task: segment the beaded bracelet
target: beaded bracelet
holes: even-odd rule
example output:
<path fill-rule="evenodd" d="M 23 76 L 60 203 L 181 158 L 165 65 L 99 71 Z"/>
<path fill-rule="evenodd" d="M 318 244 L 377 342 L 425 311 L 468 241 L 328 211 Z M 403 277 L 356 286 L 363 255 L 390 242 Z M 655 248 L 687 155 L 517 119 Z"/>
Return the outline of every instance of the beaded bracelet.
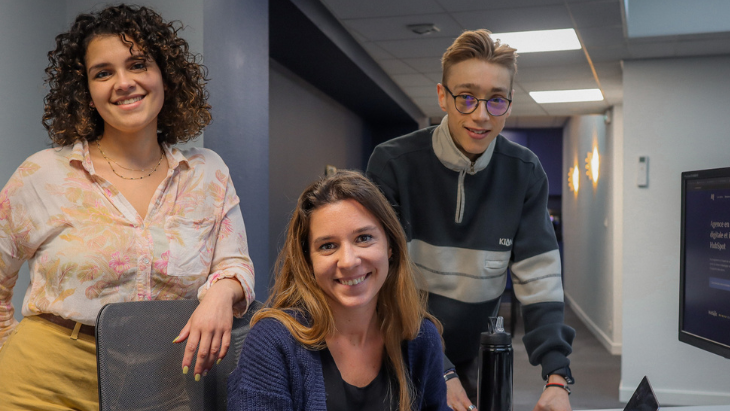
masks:
<path fill-rule="evenodd" d="M 556 387 L 563 388 L 570 396 L 571 392 L 570 388 L 566 385 L 558 383 L 548 383 L 546 384 L 545 385 L 543 391 L 549 387 Z"/>

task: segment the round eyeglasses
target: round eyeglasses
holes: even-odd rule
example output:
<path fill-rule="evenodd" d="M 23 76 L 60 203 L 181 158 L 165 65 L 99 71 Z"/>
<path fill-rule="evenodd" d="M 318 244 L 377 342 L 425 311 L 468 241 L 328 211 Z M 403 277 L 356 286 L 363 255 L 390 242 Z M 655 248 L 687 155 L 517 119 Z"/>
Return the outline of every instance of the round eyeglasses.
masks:
<path fill-rule="evenodd" d="M 443 85 L 444 87 L 454 99 L 455 106 L 458 111 L 463 114 L 471 114 L 478 108 L 479 102 L 484 101 L 486 105 L 486 109 L 489 115 L 494 116 L 501 116 L 506 114 L 511 104 L 512 100 L 505 97 L 495 97 L 488 99 L 479 99 L 471 95 L 465 94 L 454 95 L 447 86 Z"/>

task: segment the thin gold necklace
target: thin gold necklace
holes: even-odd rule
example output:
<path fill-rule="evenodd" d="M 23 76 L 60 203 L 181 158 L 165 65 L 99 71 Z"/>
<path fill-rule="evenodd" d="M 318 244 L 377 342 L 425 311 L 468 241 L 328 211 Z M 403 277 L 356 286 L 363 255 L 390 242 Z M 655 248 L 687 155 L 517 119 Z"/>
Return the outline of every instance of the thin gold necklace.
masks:
<path fill-rule="evenodd" d="M 98 140 L 96 140 L 96 145 L 104 159 L 106 160 L 114 174 L 123 179 L 128 180 L 139 180 L 144 178 L 149 177 L 156 172 L 161 163 L 164 156 L 164 150 L 162 150 L 161 156 L 157 164 L 150 173 L 144 176 L 138 177 L 126 177 L 119 174 L 114 168 L 111 163 L 112 161 L 116 164 L 121 168 L 132 171 L 146 171 L 150 170 L 149 168 L 141 169 L 134 169 L 125 167 L 113 160 L 106 156 L 106 155 L 101 148 Z"/>

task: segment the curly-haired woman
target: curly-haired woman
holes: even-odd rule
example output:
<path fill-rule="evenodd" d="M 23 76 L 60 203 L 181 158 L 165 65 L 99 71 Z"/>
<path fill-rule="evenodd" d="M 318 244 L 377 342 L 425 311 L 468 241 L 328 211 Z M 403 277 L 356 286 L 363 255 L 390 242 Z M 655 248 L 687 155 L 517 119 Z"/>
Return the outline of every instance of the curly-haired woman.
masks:
<path fill-rule="evenodd" d="M 205 69 L 188 50 L 188 43 L 177 35 L 178 28 L 148 8 L 120 5 L 77 17 L 70 30 L 56 37 L 56 48 L 49 52 L 48 85 L 43 122 L 55 147 L 34 154 L 19 167 L 0 194 L 0 396 L 3 409 L 98 409 L 93 323 L 101 306 L 113 302 L 161 299 L 200 299 L 201 303 L 174 342 L 187 341 L 181 372 L 187 373 L 198 348 L 193 377 L 198 380 L 227 353 L 233 316 L 243 314 L 253 298 L 253 266 L 249 257 L 243 219 L 227 167 L 216 153 L 203 149 L 179 150 L 171 146 L 195 138 L 211 120 L 205 87 Z M 13 318 L 14 310 L 10 302 L 19 269 L 25 260 L 29 263 L 31 280 L 22 307 L 23 320 L 18 325 Z"/>
<path fill-rule="evenodd" d="M 284 247 L 278 257 L 275 283 L 266 307 L 254 316 L 251 330 L 244 343 L 238 366 L 228 379 L 228 409 L 238 411 L 288 411 L 355 410 L 446 411 L 446 385 L 442 375 L 443 353 L 439 322 L 426 312 L 425 300 L 416 287 L 414 270 L 408 254 L 405 234 L 391 206 L 376 186 L 359 172 L 341 171 L 311 185 L 300 196 L 289 225 Z"/>

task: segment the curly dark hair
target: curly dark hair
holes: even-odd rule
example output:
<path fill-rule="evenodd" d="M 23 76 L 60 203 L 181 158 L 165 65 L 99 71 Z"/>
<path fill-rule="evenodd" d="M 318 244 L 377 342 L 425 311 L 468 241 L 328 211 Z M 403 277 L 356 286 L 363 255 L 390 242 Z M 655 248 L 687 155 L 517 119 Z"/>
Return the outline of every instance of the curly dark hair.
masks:
<path fill-rule="evenodd" d="M 122 4 L 89 14 L 79 14 L 69 31 L 56 36 L 56 48 L 48 53 L 49 65 L 45 70 L 50 90 L 44 100 L 45 107 L 42 122 L 54 144 L 62 146 L 70 145 L 82 139 L 93 141 L 101 137 L 104 130 L 104 122 L 100 115 L 90 107 L 91 98 L 88 86 L 85 58 L 88 45 L 97 36 L 118 35 L 125 44 L 129 44 L 131 54 L 134 41 L 143 56 L 153 59 L 160 68 L 165 90 L 164 103 L 158 118 L 158 141 L 173 144 L 186 142 L 199 135 L 211 119 L 206 82 L 207 68 L 197 62 L 198 56 L 190 52 L 188 43 L 177 35 L 183 24 L 177 21 L 165 22 L 159 14 L 148 8 Z"/>

